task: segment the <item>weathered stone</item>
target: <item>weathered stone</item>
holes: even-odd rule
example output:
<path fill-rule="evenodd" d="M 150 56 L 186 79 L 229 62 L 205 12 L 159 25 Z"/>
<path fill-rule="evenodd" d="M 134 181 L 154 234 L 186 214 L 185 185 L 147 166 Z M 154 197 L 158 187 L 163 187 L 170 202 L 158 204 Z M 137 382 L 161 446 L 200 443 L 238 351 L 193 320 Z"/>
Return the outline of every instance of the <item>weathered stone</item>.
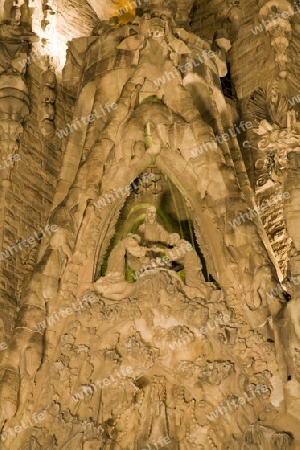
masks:
<path fill-rule="evenodd" d="M 298 13 L 274 21 L 268 15 L 285 13 L 290 4 L 280 0 L 261 4 L 220 1 L 161 0 L 106 2 L 21 1 L 5 0 L 0 7 L 0 134 L 4 160 L 12 153 L 1 174 L 1 248 L 0 391 L 0 449 L 18 450 L 59 449 L 65 450 L 208 449 L 293 449 L 300 445 L 298 421 L 300 349 L 299 295 L 300 271 L 298 182 L 300 129 L 297 100 L 289 101 L 299 85 L 297 52 L 299 46 Z"/>

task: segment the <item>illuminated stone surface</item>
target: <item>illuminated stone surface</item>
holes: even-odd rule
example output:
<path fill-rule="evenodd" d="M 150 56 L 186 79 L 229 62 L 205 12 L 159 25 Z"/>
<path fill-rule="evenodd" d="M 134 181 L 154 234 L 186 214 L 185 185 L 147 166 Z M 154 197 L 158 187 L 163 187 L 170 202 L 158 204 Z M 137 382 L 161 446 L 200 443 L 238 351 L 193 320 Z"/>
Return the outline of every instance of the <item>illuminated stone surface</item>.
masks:
<path fill-rule="evenodd" d="M 299 96 L 299 13 L 284 0 L 242 5 L 225 1 L 158 0 L 118 2 L 43 0 L 3 1 L 0 7 L 0 137 L 2 161 L 0 171 L 1 266 L 0 363 L 0 450 L 139 450 L 144 449 L 291 450 L 300 448 L 299 421 L 300 395 L 300 327 L 299 316 L 300 250 L 299 151 L 300 147 Z M 277 12 L 283 20 L 269 18 Z"/>

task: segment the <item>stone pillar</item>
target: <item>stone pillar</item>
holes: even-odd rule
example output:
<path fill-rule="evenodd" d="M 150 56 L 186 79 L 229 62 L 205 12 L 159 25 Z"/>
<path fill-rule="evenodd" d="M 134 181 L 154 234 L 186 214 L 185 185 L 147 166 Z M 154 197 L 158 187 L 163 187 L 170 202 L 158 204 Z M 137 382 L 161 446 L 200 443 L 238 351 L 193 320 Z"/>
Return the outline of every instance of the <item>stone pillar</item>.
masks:
<path fill-rule="evenodd" d="M 275 52 L 275 58 L 278 68 L 278 74 L 281 79 L 286 79 L 287 75 L 287 63 L 288 61 L 287 50 L 291 36 L 291 26 L 289 22 L 290 17 L 295 13 L 287 0 L 269 0 L 260 10 L 259 15 L 259 19 L 265 26 L 265 30 L 271 39 L 271 44 Z"/>
<path fill-rule="evenodd" d="M 1 55 L 0 64 L 0 141 L 1 153 L 0 194 L 0 203 L 4 201 L 6 191 L 9 186 L 10 172 L 17 153 L 19 140 L 23 132 L 23 124 L 26 116 L 29 112 L 29 102 L 28 89 L 25 82 L 24 75 L 27 65 L 27 60 L 30 49 L 30 44 L 37 40 L 34 34 L 28 30 L 28 24 L 22 22 L 23 18 L 21 11 L 21 7 L 25 16 L 24 21 L 28 22 L 26 5 L 24 1 L 18 2 L 4 1 L 0 9 L 0 51 Z"/>

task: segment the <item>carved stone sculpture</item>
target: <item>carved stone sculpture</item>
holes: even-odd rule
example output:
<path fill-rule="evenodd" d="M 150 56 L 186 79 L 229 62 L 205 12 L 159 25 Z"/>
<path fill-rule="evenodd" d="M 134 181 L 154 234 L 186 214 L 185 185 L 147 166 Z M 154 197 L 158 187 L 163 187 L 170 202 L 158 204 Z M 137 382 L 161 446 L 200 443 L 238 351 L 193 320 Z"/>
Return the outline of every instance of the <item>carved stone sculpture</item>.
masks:
<path fill-rule="evenodd" d="M 111 22 L 102 19 L 88 36 L 73 40 L 62 81 L 52 70 L 44 72 L 40 121 L 44 121 L 43 136 L 54 140 L 54 103 L 59 110 L 65 98 L 74 103 L 69 131 L 62 144 L 66 146 L 49 222 L 57 225 L 57 232 L 44 237 L 32 262 L 32 270 L 21 289 L 15 329 L 1 357 L 0 376 L 0 428 L 4 449 L 112 450 L 163 449 L 185 450 L 196 449 L 292 449 L 298 438 L 296 413 L 290 392 L 299 380 L 299 329 L 296 294 L 288 305 L 282 291 L 274 299 L 271 294 L 279 284 L 272 250 L 259 220 L 232 222 L 252 205 L 254 194 L 242 162 L 238 138 L 217 140 L 233 125 L 219 79 L 227 73 L 227 56 L 232 42 L 222 26 L 211 30 L 211 40 L 202 38 L 188 27 L 189 0 L 168 1 L 150 0 L 133 6 L 117 4 L 130 10 L 125 21 L 113 14 Z M 259 151 L 281 152 L 272 173 L 284 172 L 280 181 L 291 193 L 291 200 L 286 204 L 287 228 L 293 240 L 292 274 L 299 268 L 297 177 L 298 134 L 296 121 L 276 83 L 271 82 L 257 97 L 265 95 L 263 117 L 258 116 Z M 162 190 L 144 188 L 135 193 L 131 186 L 144 173 L 160 174 Z M 55 12 L 55 2 L 44 1 L 45 27 Z M 238 20 L 237 3 L 224 7 L 234 23 Z M 33 417 L 29 427 L 13 435 L 10 431 L 24 422 L 27 417 Z M 10 67 L 0 75 L 5 81 L 16 75 Z M 286 49 L 276 40 L 277 52 L 285 56 Z M 7 9 L 1 8 L 0 16 L 7 26 Z M 282 408 L 287 407 L 291 421 L 283 419 Z M 12 26 L 24 19 L 15 13 Z M 283 79 L 286 66 L 280 65 L 280 74 Z M 99 198 L 109 200 L 100 205 Z"/>

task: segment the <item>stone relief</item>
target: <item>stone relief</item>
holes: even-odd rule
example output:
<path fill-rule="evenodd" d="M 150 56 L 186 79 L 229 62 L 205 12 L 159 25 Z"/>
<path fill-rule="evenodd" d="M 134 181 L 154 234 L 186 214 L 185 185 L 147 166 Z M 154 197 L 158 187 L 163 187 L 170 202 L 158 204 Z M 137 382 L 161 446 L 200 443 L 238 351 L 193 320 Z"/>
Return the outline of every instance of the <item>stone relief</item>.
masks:
<path fill-rule="evenodd" d="M 47 71 L 42 74 L 43 88 L 43 112 L 44 112 L 41 123 L 41 128 L 44 136 L 50 137 L 53 136 L 55 129 L 54 122 L 55 116 L 55 112 L 56 90 L 57 82 L 55 73 L 50 67 Z"/>
<path fill-rule="evenodd" d="M 3 448 L 24 449 L 137 450 L 141 448 L 194 449 L 257 448 L 292 449 L 293 437 L 273 425 L 284 382 L 291 376 L 298 377 L 298 345 L 294 353 L 294 365 L 287 364 L 287 355 L 279 346 L 279 329 L 287 327 L 284 296 L 273 303 L 264 293 L 276 286 L 277 279 L 266 249 L 261 243 L 261 238 L 254 222 L 227 232 L 225 217 L 247 207 L 235 173 L 229 146 L 213 144 L 209 152 L 195 157 L 193 152 L 200 143 L 211 143 L 214 135 L 226 125 L 223 98 L 218 77 L 225 75 L 226 54 L 231 44 L 224 31 L 217 33 L 212 44 L 177 25 L 174 2 L 163 3 L 157 0 L 148 2 L 141 13 L 121 28 L 101 21 L 88 46 L 81 71 L 82 83 L 73 115 L 87 114 L 106 102 L 117 102 L 117 107 L 97 121 L 87 124 L 69 135 L 62 170 L 49 223 L 56 223 L 59 231 L 45 239 L 38 252 L 31 278 L 22 287 L 15 332 L 1 360 L 0 407 L 0 426 L 7 435 Z M 99 276 L 96 269 L 102 262 L 127 197 L 117 198 L 102 210 L 93 206 L 99 196 L 130 184 L 145 168 L 155 166 L 178 187 L 190 211 L 197 241 L 194 247 L 178 233 L 168 231 L 159 222 L 155 206 L 146 204 L 144 221 L 129 235 L 116 242 L 109 254 L 105 276 Z M 287 155 L 289 175 L 297 170 L 297 121 L 287 108 L 286 99 L 279 96 L 274 83 L 268 87 L 264 104 L 267 116 L 260 119 L 258 134 L 264 137 L 259 146 L 262 151 L 273 151 L 275 144 L 295 149 Z M 44 134 L 52 137 L 57 76 L 49 70 L 45 74 Z M 16 426 L 32 413 L 45 415 L 44 419 L 12 438 L 8 427 Z M 289 231 L 295 246 L 294 262 L 299 251 L 293 198 L 287 214 Z M 216 50 L 217 57 L 193 67 L 197 52 Z M 97 299 L 85 308 L 71 308 L 72 302 L 88 293 Z M 200 248 L 216 283 L 205 281 L 202 264 L 195 247 Z M 227 403 L 241 398 L 245 399 L 229 414 L 211 415 Z M 244 391 L 266 385 L 266 391 L 249 401 L 243 397 Z M 0 11 L 4 22 L 11 20 L 12 27 L 20 22 L 20 15 Z M 284 174 L 281 182 L 290 190 L 297 187 L 297 179 Z M 191 67 L 184 76 L 176 72 L 178 64 Z M 134 281 L 126 280 L 129 269 L 139 273 Z M 215 127 L 207 117 L 211 105 L 216 119 Z M 229 322 L 215 321 L 220 314 L 228 314 Z M 158 79 L 174 73 L 158 86 Z M 299 328 L 294 318 L 295 335 L 299 337 Z M 234 206 L 228 206 L 232 196 L 236 201 Z M 108 73 L 112 89 L 107 91 Z M 2 73 L 15 73 L 10 68 Z"/>
<path fill-rule="evenodd" d="M 182 240 L 177 233 L 170 234 L 157 222 L 156 213 L 156 208 L 152 206 L 147 209 L 145 222 L 139 226 L 136 235 L 129 236 L 116 245 L 109 256 L 106 274 L 104 277 L 100 277 L 94 284 L 95 290 L 105 298 L 113 300 L 120 300 L 128 297 L 137 296 L 136 286 L 126 280 L 126 269 L 129 269 L 130 257 L 131 255 L 132 263 L 136 270 L 135 278 L 146 276 L 149 271 L 168 270 L 168 265 L 173 262 L 180 262 L 184 270 L 184 286 L 181 281 L 183 293 L 191 299 L 197 297 L 208 298 L 212 295 L 216 288 L 206 284 L 202 272 L 202 265 L 196 252 L 188 241 Z M 150 260 L 150 256 L 164 253 L 163 257 Z M 181 282 L 180 277 L 177 277 L 177 284 Z M 168 248 L 161 246 L 164 244 L 172 248 Z M 170 272 L 172 279 L 174 273 Z M 216 300 L 216 294 L 213 299 Z M 157 244 L 161 244 L 160 248 Z"/>

